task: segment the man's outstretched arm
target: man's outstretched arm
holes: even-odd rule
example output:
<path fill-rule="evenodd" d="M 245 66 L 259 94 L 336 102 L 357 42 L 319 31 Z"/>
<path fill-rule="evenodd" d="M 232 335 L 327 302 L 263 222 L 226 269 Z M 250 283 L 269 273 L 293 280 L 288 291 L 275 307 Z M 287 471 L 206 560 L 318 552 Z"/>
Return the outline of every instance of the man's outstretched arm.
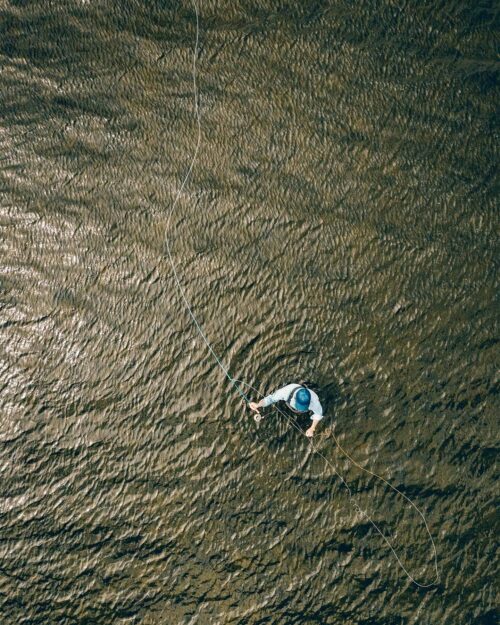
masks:
<path fill-rule="evenodd" d="M 298 386 L 295 384 L 289 384 L 284 386 L 267 396 L 262 399 L 258 402 L 250 402 L 249 407 L 254 411 L 258 412 L 259 408 L 266 407 L 275 403 L 278 401 L 287 399 L 289 395 L 295 386 Z"/>

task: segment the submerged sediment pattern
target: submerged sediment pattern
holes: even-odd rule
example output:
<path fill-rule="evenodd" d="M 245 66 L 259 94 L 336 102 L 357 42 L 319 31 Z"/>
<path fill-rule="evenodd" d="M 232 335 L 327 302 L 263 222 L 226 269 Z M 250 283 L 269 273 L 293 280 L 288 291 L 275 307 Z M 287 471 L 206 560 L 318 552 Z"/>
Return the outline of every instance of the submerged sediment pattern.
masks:
<path fill-rule="evenodd" d="M 1 203 L 0 208 L 0 621 L 4 623 L 260 625 L 358 624 L 485 625 L 495 622 L 495 472 L 498 403 L 497 188 L 498 16 L 493 3 L 439 2 L 200 2 L 200 47 L 198 63 L 202 144 L 192 175 L 169 222 L 169 209 L 189 166 L 196 143 L 192 67 L 196 19 L 191 2 L 82 2 L 9 2 L 0 6 Z M 315 442 L 396 548 L 407 569 L 421 582 L 433 581 L 432 547 L 419 516 L 398 496 L 345 460 L 330 435 L 333 422 L 343 445 L 363 465 L 391 481 L 423 510 L 437 546 L 441 579 L 436 587 L 421 591 L 408 581 L 378 534 L 354 508 L 343 485 L 323 459 L 311 453 L 307 440 L 273 409 L 258 427 L 198 336 L 180 299 L 165 251 L 165 235 L 193 310 L 230 373 L 266 392 L 289 381 L 312 379 L 327 411 Z"/>

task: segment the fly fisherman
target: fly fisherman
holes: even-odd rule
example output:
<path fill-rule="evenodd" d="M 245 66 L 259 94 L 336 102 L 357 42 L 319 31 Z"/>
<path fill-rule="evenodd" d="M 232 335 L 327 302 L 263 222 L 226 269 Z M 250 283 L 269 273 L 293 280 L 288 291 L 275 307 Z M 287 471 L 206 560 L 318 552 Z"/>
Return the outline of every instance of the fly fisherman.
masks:
<path fill-rule="evenodd" d="M 258 409 L 269 406 L 279 401 L 284 400 L 288 406 L 295 412 L 300 413 L 311 412 L 312 425 L 307 429 L 306 434 L 308 437 L 312 437 L 319 422 L 323 417 L 323 410 L 318 397 L 315 392 L 299 384 L 288 384 L 277 390 L 273 393 L 265 397 L 258 402 L 250 402 L 249 407 L 256 412 L 254 419 L 259 422 L 262 417 Z"/>

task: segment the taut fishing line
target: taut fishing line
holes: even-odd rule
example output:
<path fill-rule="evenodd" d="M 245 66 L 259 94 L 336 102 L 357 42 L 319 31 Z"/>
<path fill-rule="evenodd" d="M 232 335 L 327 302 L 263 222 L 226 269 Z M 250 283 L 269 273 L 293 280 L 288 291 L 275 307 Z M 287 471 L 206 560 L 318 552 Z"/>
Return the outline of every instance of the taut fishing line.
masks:
<path fill-rule="evenodd" d="M 201 123 L 196 75 L 197 69 L 196 64 L 199 42 L 199 19 L 198 8 L 195 0 L 191 0 L 196 16 L 196 35 L 192 66 L 193 76 L 194 106 L 197 125 L 197 137 L 196 146 L 189 167 L 175 196 L 174 201 L 168 213 L 165 240 L 165 245 L 177 287 L 187 310 L 201 337 L 217 363 L 231 383 L 245 401 L 249 404 L 250 400 L 238 384 L 244 385 L 254 390 L 260 397 L 265 397 L 262 393 L 246 382 L 233 378 L 214 350 L 194 314 L 180 282 L 172 255 L 168 234 L 169 225 L 171 216 L 177 205 L 188 179 L 191 174 L 198 154 L 201 141 Z M 310 440 L 312 451 L 320 456 L 334 472 L 348 491 L 349 499 L 353 504 L 355 508 L 374 528 L 386 543 L 402 570 L 415 585 L 421 588 L 428 588 L 437 584 L 440 578 L 439 573 L 436 547 L 424 515 L 414 502 L 386 479 L 359 464 L 343 448 L 335 435 L 331 432 L 334 440 L 340 451 L 357 467 L 366 473 L 380 480 L 407 501 L 422 519 L 432 545 L 435 574 L 435 578 L 431 583 L 425 584 L 419 583 L 410 573 L 401 560 L 392 544 L 376 523 L 372 519 L 357 503 L 350 487 L 333 465 Z M 306 436 L 304 431 L 297 422 L 282 411 L 279 407 L 275 406 L 278 411 L 297 431 Z"/>

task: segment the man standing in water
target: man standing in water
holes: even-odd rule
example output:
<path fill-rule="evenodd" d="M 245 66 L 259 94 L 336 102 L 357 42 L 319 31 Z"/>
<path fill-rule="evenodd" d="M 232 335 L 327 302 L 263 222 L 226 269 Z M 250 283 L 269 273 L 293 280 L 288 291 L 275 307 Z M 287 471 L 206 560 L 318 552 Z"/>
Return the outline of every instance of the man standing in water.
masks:
<path fill-rule="evenodd" d="M 257 413 L 253 417 L 257 422 L 262 418 L 260 414 L 259 409 L 273 404 L 281 400 L 285 401 L 289 408 L 298 413 L 302 413 L 311 411 L 312 424 L 306 432 L 307 437 L 312 437 L 319 422 L 323 417 L 323 410 L 318 397 L 315 392 L 299 384 L 288 384 L 262 399 L 258 402 L 250 402 L 249 407 Z"/>

